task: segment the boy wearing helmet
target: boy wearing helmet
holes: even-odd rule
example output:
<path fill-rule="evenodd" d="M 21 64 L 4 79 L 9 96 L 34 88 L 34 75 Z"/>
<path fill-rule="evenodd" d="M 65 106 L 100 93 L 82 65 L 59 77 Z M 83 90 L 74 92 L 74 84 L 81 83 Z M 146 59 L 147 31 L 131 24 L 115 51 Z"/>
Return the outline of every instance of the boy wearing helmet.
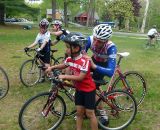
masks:
<path fill-rule="evenodd" d="M 93 30 L 93 35 L 88 37 L 88 41 L 86 45 L 86 53 L 89 49 L 89 47 L 92 52 L 92 64 L 93 74 L 92 78 L 95 80 L 103 80 L 104 76 L 106 76 L 111 77 L 113 74 L 115 69 L 116 63 L 116 59 L 117 49 L 114 43 L 108 39 L 111 37 L 112 33 L 112 31 L 111 26 L 110 26 L 106 24 L 100 24 L 96 26 L 95 26 Z M 107 115 L 101 117 L 101 122 L 106 125 L 109 123 Z M 98 87 L 98 84 L 95 85 Z"/>
<path fill-rule="evenodd" d="M 52 27 L 53 31 L 50 32 L 51 34 L 56 36 L 56 40 L 55 40 L 50 44 L 53 46 L 59 42 L 59 41 L 64 39 L 64 37 L 70 33 L 68 30 L 62 29 L 62 22 L 58 20 L 56 20 L 51 23 L 51 24 L 53 28 Z"/>
<path fill-rule="evenodd" d="M 46 29 L 48 29 L 49 23 L 47 19 L 42 19 L 39 24 L 39 27 L 40 31 L 37 36 L 35 40 L 32 44 L 27 47 L 26 47 L 23 49 L 27 52 L 30 48 L 32 48 L 37 45 L 40 47 L 36 50 L 38 51 L 44 56 L 40 56 L 40 58 L 44 63 L 46 67 L 49 67 L 50 65 L 50 41 L 51 43 L 50 32 Z M 45 80 L 45 76 L 44 72 L 42 72 L 42 76 L 39 81 L 40 82 L 44 82 Z"/>
<path fill-rule="evenodd" d="M 66 53 L 70 56 L 68 57 L 67 57 L 64 63 L 57 65 L 49 67 L 46 71 L 50 73 L 52 69 L 63 69 L 67 67 L 69 67 L 72 75 L 59 75 L 59 78 L 65 80 L 71 80 L 73 81 L 76 88 L 75 101 L 76 108 L 77 112 L 76 123 L 76 130 L 82 130 L 82 124 L 84 115 L 85 115 L 90 119 L 91 129 L 92 130 L 98 130 L 97 120 L 94 111 L 95 107 L 95 103 L 96 87 L 94 82 L 91 76 L 90 72 L 91 62 L 81 54 L 81 50 L 83 46 L 83 45 L 86 41 L 87 40 L 83 37 L 79 35 L 75 34 L 71 33 L 73 34 L 68 34 L 64 39 L 65 44 L 66 42 Z"/>

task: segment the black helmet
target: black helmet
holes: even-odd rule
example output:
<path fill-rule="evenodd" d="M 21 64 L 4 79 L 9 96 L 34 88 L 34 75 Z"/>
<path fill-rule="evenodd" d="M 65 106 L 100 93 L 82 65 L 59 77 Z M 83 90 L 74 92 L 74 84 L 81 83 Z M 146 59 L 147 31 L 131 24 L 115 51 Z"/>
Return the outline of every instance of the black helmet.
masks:
<path fill-rule="evenodd" d="M 71 45 L 72 46 L 76 46 L 77 45 L 81 47 L 83 47 L 86 43 L 87 39 L 85 37 L 78 33 L 71 33 L 67 35 L 66 35 L 64 39 L 62 40 L 65 42 Z"/>

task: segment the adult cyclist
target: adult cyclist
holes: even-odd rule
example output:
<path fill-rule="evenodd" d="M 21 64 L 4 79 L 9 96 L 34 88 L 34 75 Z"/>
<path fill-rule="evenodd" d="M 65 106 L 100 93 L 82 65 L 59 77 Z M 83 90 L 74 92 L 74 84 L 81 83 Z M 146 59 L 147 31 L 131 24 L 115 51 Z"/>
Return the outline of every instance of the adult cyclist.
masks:
<path fill-rule="evenodd" d="M 152 25 L 154 26 L 149 30 L 147 34 L 149 39 L 147 40 L 149 40 L 148 43 L 149 45 L 150 43 L 150 45 L 154 43 L 155 40 L 157 35 L 158 35 L 158 31 L 156 29 L 156 25 Z"/>
<path fill-rule="evenodd" d="M 57 44 L 59 41 L 64 39 L 64 37 L 70 33 L 69 31 L 62 28 L 62 22 L 58 20 L 56 20 L 51 23 L 52 27 L 53 27 L 51 33 L 50 31 L 51 34 L 56 36 L 56 39 L 53 41 L 52 41 L 51 45 L 53 46 Z"/>
<path fill-rule="evenodd" d="M 93 76 L 92 76 L 94 80 L 103 80 L 104 76 L 106 76 L 110 77 L 113 75 L 116 65 L 116 59 L 117 49 L 115 44 L 110 40 L 109 41 L 110 36 L 111 38 L 112 32 L 111 26 L 110 26 L 106 24 L 100 24 L 95 27 L 94 27 L 93 31 L 93 35 L 88 37 L 88 41 L 86 45 L 86 53 L 89 49 L 89 47 L 92 52 L 92 60 L 94 64 L 92 65 L 93 71 Z M 103 124 L 108 124 L 108 118 L 106 114 L 104 115 L 106 116 L 102 116 L 101 119 L 100 119 Z M 98 84 L 95 85 L 98 87 Z M 105 112 L 104 110 L 103 114 Z"/>
<path fill-rule="evenodd" d="M 39 24 L 39 28 L 40 30 L 34 42 L 30 45 L 24 48 L 24 49 L 26 52 L 31 48 L 32 48 L 37 45 L 40 47 L 37 50 L 38 52 L 42 54 L 42 56 L 40 56 L 40 58 L 44 63 L 46 68 L 50 66 L 50 46 L 51 42 L 50 33 L 48 30 L 49 23 L 47 19 L 42 19 Z M 40 82 L 44 82 L 45 80 L 45 74 L 43 70 L 41 73 L 41 77 L 39 81 Z"/>

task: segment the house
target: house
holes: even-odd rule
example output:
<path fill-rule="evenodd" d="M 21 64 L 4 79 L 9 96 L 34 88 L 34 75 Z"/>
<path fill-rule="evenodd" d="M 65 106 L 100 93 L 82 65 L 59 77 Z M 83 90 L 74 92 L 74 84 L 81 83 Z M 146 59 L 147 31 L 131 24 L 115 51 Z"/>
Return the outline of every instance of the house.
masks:
<path fill-rule="evenodd" d="M 64 10 L 58 9 L 56 9 L 55 19 L 60 20 L 62 20 L 63 22 L 64 18 Z M 50 18 L 48 19 L 52 18 L 52 9 L 47 9 L 46 16 L 47 19 Z M 67 13 L 68 19 L 71 13 L 69 10 Z"/>
<path fill-rule="evenodd" d="M 74 18 L 75 22 L 79 23 L 80 24 L 85 25 L 87 21 L 88 13 L 86 12 L 80 12 L 82 13 L 78 13 Z M 98 21 L 99 19 L 99 17 L 97 13 L 95 11 L 94 16 L 94 20 L 93 18 L 94 23 Z"/>

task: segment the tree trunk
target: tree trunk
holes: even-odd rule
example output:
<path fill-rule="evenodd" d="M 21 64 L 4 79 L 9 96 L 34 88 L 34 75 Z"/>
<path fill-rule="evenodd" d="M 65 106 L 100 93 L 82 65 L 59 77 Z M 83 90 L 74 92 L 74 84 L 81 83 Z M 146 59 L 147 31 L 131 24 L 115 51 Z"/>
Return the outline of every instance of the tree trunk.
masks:
<path fill-rule="evenodd" d="M 5 12 L 5 7 L 4 3 L 0 3 L 0 24 L 3 25 L 5 24 L 4 20 Z"/>
<path fill-rule="evenodd" d="M 67 10 L 67 4 L 66 0 L 64 0 L 64 19 L 65 27 L 68 27 L 68 23 Z"/>
<path fill-rule="evenodd" d="M 130 23 L 129 19 L 126 19 L 125 22 L 125 28 L 128 32 L 129 30 L 130 27 L 129 26 L 129 21 Z"/>
<path fill-rule="evenodd" d="M 149 0 L 146 0 L 146 6 L 145 10 L 142 24 L 141 29 L 141 33 L 144 33 L 146 22 L 147 14 L 149 6 Z"/>
<path fill-rule="evenodd" d="M 56 19 L 56 0 L 52 0 L 52 21 Z"/>
<path fill-rule="evenodd" d="M 89 0 L 89 5 L 88 3 L 89 9 L 88 7 L 88 11 L 87 15 L 88 13 L 86 25 L 88 28 L 89 25 L 92 26 L 94 25 L 94 17 L 95 11 L 94 13 L 95 9 L 95 0 Z"/>

